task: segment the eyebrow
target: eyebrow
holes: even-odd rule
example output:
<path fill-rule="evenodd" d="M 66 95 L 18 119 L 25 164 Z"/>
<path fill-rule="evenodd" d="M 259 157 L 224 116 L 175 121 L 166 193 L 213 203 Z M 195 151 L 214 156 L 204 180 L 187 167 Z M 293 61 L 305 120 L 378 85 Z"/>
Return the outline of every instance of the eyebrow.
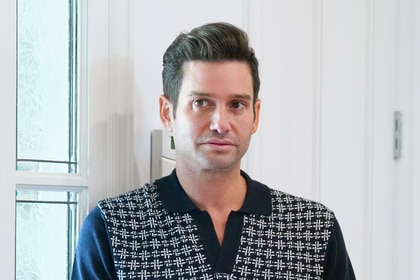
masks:
<path fill-rule="evenodd" d="M 192 91 L 186 96 L 189 97 L 197 96 L 200 97 L 211 97 L 212 95 L 210 94 L 196 91 Z M 246 94 L 235 94 L 234 93 L 233 98 L 237 99 L 248 100 L 252 100 L 252 97 L 250 95 Z"/>

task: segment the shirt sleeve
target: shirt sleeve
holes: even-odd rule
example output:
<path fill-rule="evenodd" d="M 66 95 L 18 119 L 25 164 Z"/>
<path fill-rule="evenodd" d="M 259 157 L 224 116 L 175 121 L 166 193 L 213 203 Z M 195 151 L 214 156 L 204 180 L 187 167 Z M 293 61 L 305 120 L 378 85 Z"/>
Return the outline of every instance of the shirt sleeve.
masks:
<path fill-rule="evenodd" d="M 324 269 L 325 273 L 324 279 L 331 280 L 354 280 L 356 279 L 350 259 L 346 250 L 344 239 L 338 222 L 336 218 L 334 218 L 334 223 L 332 231 L 328 245 L 327 250 L 326 260 Z"/>
<path fill-rule="evenodd" d="M 113 260 L 112 251 L 108 234 L 105 218 L 97 205 L 86 218 L 81 229 L 74 259 L 72 274 L 72 280 L 87 279 L 117 279 Z"/>

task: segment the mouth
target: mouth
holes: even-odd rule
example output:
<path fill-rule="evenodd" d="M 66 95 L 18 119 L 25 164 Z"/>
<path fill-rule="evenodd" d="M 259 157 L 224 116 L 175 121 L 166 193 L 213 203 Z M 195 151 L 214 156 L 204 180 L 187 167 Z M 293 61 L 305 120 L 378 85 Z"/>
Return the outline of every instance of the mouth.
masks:
<path fill-rule="evenodd" d="M 212 149 L 221 151 L 225 151 L 230 149 L 234 147 L 235 146 L 231 141 L 225 140 L 221 140 L 214 139 L 204 142 L 204 145 Z"/>

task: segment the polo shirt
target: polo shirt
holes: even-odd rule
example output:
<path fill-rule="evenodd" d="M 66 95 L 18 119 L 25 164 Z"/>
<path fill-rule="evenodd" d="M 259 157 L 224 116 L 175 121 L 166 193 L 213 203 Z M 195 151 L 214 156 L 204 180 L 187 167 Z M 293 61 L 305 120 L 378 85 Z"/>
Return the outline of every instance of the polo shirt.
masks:
<path fill-rule="evenodd" d="M 265 279 L 355 279 L 353 270 L 338 222 L 333 213 L 322 204 L 280 192 L 251 179 L 245 172 L 240 171 L 247 184 L 247 192 L 243 206 L 237 211 L 232 211 L 228 217 L 223 243 L 219 244 L 211 219 L 208 213 L 197 208 L 188 197 L 181 186 L 174 170 L 171 174 L 141 188 L 114 198 L 110 198 L 99 202 L 97 206 L 87 217 L 81 230 L 74 261 L 72 279 Z"/>

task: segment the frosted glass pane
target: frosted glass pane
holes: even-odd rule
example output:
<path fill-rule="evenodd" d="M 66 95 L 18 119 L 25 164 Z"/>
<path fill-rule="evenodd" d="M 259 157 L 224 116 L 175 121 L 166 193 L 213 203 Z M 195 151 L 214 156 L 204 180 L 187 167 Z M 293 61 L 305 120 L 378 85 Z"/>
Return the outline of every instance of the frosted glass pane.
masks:
<path fill-rule="evenodd" d="M 25 191 L 18 191 L 16 209 L 16 279 L 67 279 L 69 274 L 74 245 L 76 230 L 75 220 L 77 205 L 77 193 L 39 191 Z"/>
<path fill-rule="evenodd" d="M 17 169 L 47 172 L 71 172 L 69 166 L 64 163 L 75 162 L 75 132 L 74 128 L 77 122 L 75 111 L 76 102 L 73 90 L 76 84 L 72 55 L 74 50 L 72 42 L 74 41 L 71 23 L 72 8 L 71 1 L 57 0 L 18 0 L 18 45 L 17 67 L 18 71 L 17 149 Z"/>

